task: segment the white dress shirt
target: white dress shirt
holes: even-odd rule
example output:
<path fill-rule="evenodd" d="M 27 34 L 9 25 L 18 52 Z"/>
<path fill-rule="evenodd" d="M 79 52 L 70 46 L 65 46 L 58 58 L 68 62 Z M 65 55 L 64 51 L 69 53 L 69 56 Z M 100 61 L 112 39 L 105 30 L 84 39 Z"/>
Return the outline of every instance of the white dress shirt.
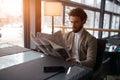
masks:
<path fill-rule="evenodd" d="M 78 46 L 79 40 L 81 36 L 83 30 L 82 28 L 79 32 L 75 33 L 74 37 L 74 41 L 72 49 L 72 57 L 76 59 L 76 61 L 80 63 L 78 51 Z"/>

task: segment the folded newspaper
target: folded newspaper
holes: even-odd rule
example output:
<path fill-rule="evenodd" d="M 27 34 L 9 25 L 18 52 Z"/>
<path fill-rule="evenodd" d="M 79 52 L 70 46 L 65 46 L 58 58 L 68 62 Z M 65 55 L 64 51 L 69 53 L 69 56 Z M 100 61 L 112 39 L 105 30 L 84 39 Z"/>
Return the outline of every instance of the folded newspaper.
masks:
<path fill-rule="evenodd" d="M 64 41 L 61 31 L 59 31 L 53 34 L 49 34 L 43 33 L 38 32 L 36 37 L 32 35 L 31 36 L 31 37 L 33 41 L 40 51 L 44 53 L 45 55 L 49 55 L 57 57 L 64 59 L 68 58 L 69 57 L 71 56 L 69 54 L 67 48 Z"/>

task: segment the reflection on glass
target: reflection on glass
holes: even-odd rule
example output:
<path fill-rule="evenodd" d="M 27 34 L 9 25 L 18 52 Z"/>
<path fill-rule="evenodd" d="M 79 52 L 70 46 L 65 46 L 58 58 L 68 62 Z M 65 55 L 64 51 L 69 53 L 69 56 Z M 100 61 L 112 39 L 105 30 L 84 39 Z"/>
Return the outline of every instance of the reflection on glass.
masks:
<path fill-rule="evenodd" d="M 41 58 L 45 56 L 41 53 L 40 53 L 33 51 L 26 51 L 28 52 L 23 52 L 16 54 L 4 56 L 0 57 L 0 69 L 6 68 L 12 66 L 22 63 L 32 60 L 39 58 Z"/>

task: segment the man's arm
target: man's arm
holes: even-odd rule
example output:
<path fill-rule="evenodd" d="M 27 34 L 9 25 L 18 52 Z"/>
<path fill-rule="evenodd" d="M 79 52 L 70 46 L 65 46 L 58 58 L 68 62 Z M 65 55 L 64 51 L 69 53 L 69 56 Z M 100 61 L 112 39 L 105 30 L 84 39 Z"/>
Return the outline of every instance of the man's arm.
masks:
<path fill-rule="evenodd" d="M 93 37 L 89 39 L 88 42 L 88 47 L 87 51 L 86 60 L 80 61 L 81 64 L 88 67 L 92 67 L 93 68 L 96 62 L 97 48 L 97 39 Z"/>

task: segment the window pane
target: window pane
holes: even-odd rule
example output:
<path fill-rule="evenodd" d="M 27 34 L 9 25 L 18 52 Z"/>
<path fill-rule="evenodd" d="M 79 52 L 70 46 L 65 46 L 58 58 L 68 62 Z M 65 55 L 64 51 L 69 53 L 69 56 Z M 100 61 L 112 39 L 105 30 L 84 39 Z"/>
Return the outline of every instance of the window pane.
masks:
<path fill-rule="evenodd" d="M 111 0 L 106 0 L 105 6 L 106 4 L 105 9 L 105 10 L 117 13 L 120 13 L 120 9 L 119 11 L 120 8 L 120 5 L 115 3 L 114 0 L 110 1 Z"/>
<path fill-rule="evenodd" d="M 68 26 L 70 25 L 69 17 L 68 13 L 71 12 L 69 11 L 75 7 L 67 6 L 65 6 L 65 25 Z"/>
<path fill-rule="evenodd" d="M 103 28 L 105 29 L 109 29 L 109 27 L 110 15 L 108 14 L 104 14 L 104 19 Z"/>
<path fill-rule="evenodd" d="M 118 6 L 118 9 L 117 11 L 120 15 L 120 6 Z"/>
<path fill-rule="evenodd" d="M 111 31 L 110 36 L 118 35 L 118 33 L 116 32 L 112 32 Z"/>
<path fill-rule="evenodd" d="M 112 19 L 112 24 L 111 29 L 119 30 L 119 24 L 120 26 L 119 20 L 119 16 L 113 16 Z M 119 33 L 117 32 L 112 32 L 111 31 L 110 36 L 117 35 Z"/>
<path fill-rule="evenodd" d="M 87 30 L 92 36 L 94 34 L 92 30 Z"/>
<path fill-rule="evenodd" d="M 100 8 L 101 4 L 101 0 L 95 0 L 95 3 L 97 4 L 95 4 L 97 8 Z"/>
<path fill-rule="evenodd" d="M 112 24 L 111 29 L 115 29 L 118 30 L 119 28 L 119 16 L 113 16 L 112 19 Z"/>
<path fill-rule="evenodd" d="M 90 6 L 100 8 L 101 2 L 101 0 L 83 0 L 83 2 L 82 3 Z"/>
<path fill-rule="evenodd" d="M 113 12 L 113 7 L 114 3 L 108 0 L 106 0 L 105 4 L 106 6 L 105 5 L 105 10 Z"/>
<path fill-rule="evenodd" d="M 88 18 L 86 24 L 84 26 L 88 28 L 98 28 L 99 24 L 99 14 L 100 16 L 99 12 L 96 12 L 85 10 L 87 14 Z M 98 31 L 88 30 L 88 32 L 94 36 L 94 37 L 98 38 Z"/>
<path fill-rule="evenodd" d="M 100 8 L 101 0 L 70 0 L 72 1 L 80 3 L 94 7 Z"/>
<path fill-rule="evenodd" d="M 97 38 L 98 38 L 98 31 L 88 30 L 87 30 L 90 34 Z"/>
<path fill-rule="evenodd" d="M 93 6 L 94 6 L 94 0 L 84 0 L 86 5 Z"/>
<path fill-rule="evenodd" d="M 110 15 L 108 14 L 104 14 L 104 18 L 103 29 L 109 29 L 109 27 Z M 102 34 L 102 38 L 104 38 L 108 37 L 109 32 L 104 32 L 103 30 Z"/>
<path fill-rule="evenodd" d="M 118 13 L 119 10 L 117 9 L 119 8 L 118 5 L 114 4 L 114 12 L 117 13 Z"/>
<path fill-rule="evenodd" d="M 46 33 L 47 33 L 51 34 L 52 32 L 52 16 L 45 16 L 44 13 L 44 1 L 42 1 L 42 5 L 41 10 L 42 8 L 42 12 L 41 17 L 42 15 L 42 21 L 41 19 L 42 23 L 41 32 Z M 58 31 L 59 30 L 61 29 L 59 28 L 55 28 L 55 26 L 60 26 L 58 27 L 62 26 L 62 16 L 54 16 L 54 32 Z"/>
<path fill-rule="evenodd" d="M 94 26 L 94 12 L 92 11 L 85 10 L 85 11 L 87 14 L 88 18 L 84 26 L 89 28 L 93 28 Z"/>
<path fill-rule="evenodd" d="M 98 31 L 94 31 L 94 35 L 93 33 L 94 37 L 98 38 Z"/>
<path fill-rule="evenodd" d="M 100 13 L 99 12 L 95 12 L 94 19 L 95 17 L 94 23 L 95 21 L 95 26 L 93 27 L 98 28 L 99 26 L 99 21 Z"/>
<path fill-rule="evenodd" d="M 108 32 L 104 32 L 103 30 L 102 34 L 102 38 L 104 38 L 108 37 Z"/>

